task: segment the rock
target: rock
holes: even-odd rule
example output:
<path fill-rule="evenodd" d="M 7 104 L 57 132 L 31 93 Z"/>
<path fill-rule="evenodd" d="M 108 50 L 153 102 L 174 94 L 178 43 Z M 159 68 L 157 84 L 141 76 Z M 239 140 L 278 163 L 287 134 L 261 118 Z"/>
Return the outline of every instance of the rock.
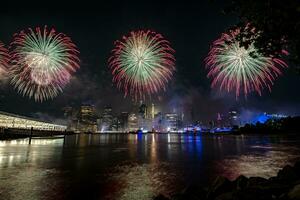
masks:
<path fill-rule="evenodd" d="M 278 197 L 285 193 L 287 193 L 289 189 L 289 185 L 283 183 L 276 178 L 269 179 L 265 179 L 260 177 L 250 177 L 248 181 L 247 188 L 252 188 L 250 189 L 262 191 L 266 194 L 269 195 L 271 195 L 277 198 Z"/>
<path fill-rule="evenodd" d="M 171 199 L 172 200 L 184 200 L 184 195 L 182 194 L 176 194 L 172 196 Z"/>
<path fill-rule="evenodd" d="M 226 178 L 224 177 L 218 176 L 213 183 L 209 189 L 208 194 L 208 198 L 211 199 L 212 199 L 221 194 L 224 193 L 232 191 L 234 188 L 234 184 Z"/>
<path fill-rule="evenodd" d="M 193 195 L 180 193 L 181 194 L 177 194 L 171 197 L 171 200 L 204 200 L 202 199 L 201 199 Z"/>
<path fill-rule="evenodd" d="M 282 196 L 282 195 L 287 193 L 289 190 L 290 189 L 288 185 L 286 184 L 278 183 L 274 183 L 270 182 L 270 183 L 263 185 L 262 185 L 255 187 L 264 191 L 264 192 L 273 196 L 277 198 L 278 197 Z"/>
<path fill-rule="evenodd" d="M 300 161 L 297 161 L 294 165 L 295 170 L 296 169 L 300 169 Z"/>
<path fill-rule="evenodd" d="M 295 186 L 294 186 L 290 192 L 288 193 L 288 197 L 292 200 L 300 200 L 300 184 L 299 184 Z"/>
<path fill-rule="evenodd" d="M 276 177 L 270 177 L 268 180 L 268 181 L 273 183 L 274 182 L 278 182 L 278 178 Z"/>
<path fill-rule="evenodd" d="M 297 180 L 293 182 L 293 186 L 296 185 L 300 184 L 300 179 Z"/>
<path fill-rule="evenodd" d="M 300 161 L 296 162 L 294 166 L 294 170 L 297 174 L 298 179 L 300 179 Z"/>
<path fill-rule="evenodd" d="M 234 199 L 233 194 L 233 192 L 226 192 L 228 193 L 224 193 L 216 197 L 215 200 L 233 200 Z"/>
<path fill-rule="evenodd" d="M 248 180 L 247 187 L 255 187 L 265 185 L 268 183 L 268 180 L 264 178 L 260 177 L 250 177 Z"/>
<path fill-rule="evenodd" d="M 207 191 L 205 191 L 205 189 L 199 186 L 193 185 L 191 185 L 187 187 L 183 190 L 182 194 L 188 195 L 189 196 L 193 196 L 200 199 L 205 199 L 207 195 Z"/>
<path fill-rule="evenodd" d="M 248 182 L 248 178 L 242 175 L 241 175 L 234 181 L 235 187 L 237 190 L 243 189 L 247 186 Z"/>
<path fill-rule="evenodd" d="M 168 200 L 170 199 L 161 194 L 159 194 L 159 195 L 153 198 L 153 200 Z"/>
<path fill-rule="evenodd" d="M 297 180 L 298 176 L 294 169 L 294 168 L 289 165 L 288 165 L 283 168 L 283 169 L 278 172 L 277 177 L 280 181 L 290 182 L 293 181 Z"/>
<path fill-rule="evenodd" d="M 258 188 L 244 188 L 246 189 L 235 191 L 237 192 L 233 195 L 233 199 L 236 200 L 271 200 L 273 199 L 272 194 L 267 193 L 267 192 L 262 189 Z"/>
<path fill-rule="evenodd" d="M 277 176 L 267 179 L 259 177 L 252 177 L 248 178 L 242 175 L 232 182 L 226 178 L 221 176 L 217 177 L 214 181 L 209 187 L 205 188 L 194 185 L 187 186 L 181 193 L 172 196 L 171 200 L 203 200 L 207 199 L 212 200 L 272 200 L 276 199 L 281 200 L 300 200 L 300 162 L 298 162 L 292 167 L 288 165 L 278 172 Z M 156 198 L 156 200 L 165 200 L 168 199 L 164 197 Z"/>

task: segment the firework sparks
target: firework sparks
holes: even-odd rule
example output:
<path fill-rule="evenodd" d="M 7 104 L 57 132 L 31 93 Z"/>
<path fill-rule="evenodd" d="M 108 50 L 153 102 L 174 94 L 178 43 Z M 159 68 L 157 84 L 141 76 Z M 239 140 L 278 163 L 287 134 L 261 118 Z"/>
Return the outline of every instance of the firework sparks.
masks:
<path fill-rule="evenodd" d="M 78 54 L 79 52 L 74 44 L 69 37 L 61 33 L 56 33 L 54 29 L 48 30 L 46 26 L 42 31 L 38 26 L 35 30 L 29 29 L 26 31 L 22 31 L 14 36 L 14 39 L 11 45 L 12 59 L 12 66 L 10 72 L 11 82 L 18 92 L 28 97 L 33 98 L 37 101 L 42 101 L 56 97 L 62 90 L 69 81 L 72 75 L 79 67 L 79 61 Z"/>
<path fill-rule="evenodd" d="M 287 67 L 287 64 L 279 58 L 269 57 L 264 56 L 255 49 L 254 44 L 250 44 L 247 49 L 241 46 L 239 42 L 235 39 L 240 32 L 240 28 L 228 33 L 224 33 L 219 39 L 214 42 L 206 59 L 206 65 L 209 70 L 208 77 L 212 79 L 212 87 L 219 86 L 221 90 L 223 89 L 229 92 L 234 90 L 237 98 L 242 92 L 246 97 L 250 92 L 255 91 L 260 95 L 262 94 L 262 90 L 266 87 L 271 91 L 271 87 L 278 76 L 282 74 L 281 69 Z"/>
<path fill-rule="evenodd" d="M 0 44 L 0 80 L 6 80 L 7 76 L 8 69 L 8 65 L 10 57 L 8 51 L 5 47 L 3 43 L 1 41 Z"/>
<path fill-rule="evenodd" d="M 145 98 L 145 94 L 150 95 L 157 92 L 162 89 L 165 89 L 165 86 L 172 76 L 175 69 L 174 65 L 175 59 L 173 55 L 174 51 L 170 46 L 169 42 L 162 37 L 164 36 L 151 31 L 138 31 L 134 32 L 131 32 L 129 36 L 124 36 L 122 41 L 115 41 L 115 48 L 112 52 L 113 54 L 109 60 L 109 64 L 112 71 L 114 81 L 119 89 L 123 89 L 125 92 L 125 96 L 129 95 L 135 97 L 135 99 L 141 98 Z"/>

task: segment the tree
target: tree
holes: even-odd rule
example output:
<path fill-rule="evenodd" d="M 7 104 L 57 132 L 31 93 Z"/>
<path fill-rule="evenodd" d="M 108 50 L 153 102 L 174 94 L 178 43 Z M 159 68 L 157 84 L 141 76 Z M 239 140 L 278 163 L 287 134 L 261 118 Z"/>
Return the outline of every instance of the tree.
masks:
<path fill-rule="evenodd" d="M 243 30 L 238 38 L 240 42 L 240 45 L 246 48 L 253 42 L 258 51 L 267 56 L 282 56 L 281 51 L 286 49 L 289 53 L 289 59 L 296 70 L 300 73 L 300 1 L 298 0 L 246 0 L 231 0 L 229 5 L 224 10 L 224 14 L 233 14 L 238 16 L 240 20 L 238 27 L 243 27 L 247 24 L 248 27 Z M 255 37 L 249 32 L 249 28 L 255 28 L 257 33 Z"/>

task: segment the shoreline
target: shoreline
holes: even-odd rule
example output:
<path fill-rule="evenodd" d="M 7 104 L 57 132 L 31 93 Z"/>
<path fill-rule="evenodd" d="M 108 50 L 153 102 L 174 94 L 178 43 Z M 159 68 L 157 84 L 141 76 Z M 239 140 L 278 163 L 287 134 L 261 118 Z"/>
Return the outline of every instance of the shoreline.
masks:
<path fill-rule="evenodd" d="M 225 177 L 219 176 L 210 184 L 206 186 L 200 186 L 195 184 L 188 186 L 183 190 L 175 194 L 170 197 L 159 195 L 153 198 L 155 200 L 222 200 L 269 200 L 273 199 L 284 200 L 300 200 L 300 161 L 297 161 L 293 166 L 287 165 L 278 172 L 276 176 L 267 179 L 260 177 L 250 177 L 248 178 L 242 175 L 235 179 L 231 181 Z"/>

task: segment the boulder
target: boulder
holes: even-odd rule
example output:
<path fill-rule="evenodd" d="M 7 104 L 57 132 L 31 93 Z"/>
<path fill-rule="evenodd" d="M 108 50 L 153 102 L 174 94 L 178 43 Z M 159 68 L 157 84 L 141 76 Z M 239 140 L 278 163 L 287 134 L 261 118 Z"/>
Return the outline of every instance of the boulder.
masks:
<path fill-rule="evenodd" d="M 274 198 L 272 194 L 268 193 L 262 189 L 258 188 L 244 188 L 246 189 L 236 191 L 233 196 L 234 198 L 232 199 L 237 200 L 272 200 Z"/>
<path fill-rule="evenodd" d="M 296 162 L 294 166 L 294 170 L 297 174 L 298 179 L 300 179 L 300 161 Z"/>
<path fill-rule="evenodd" d="M 185 198 L 185 196 L 183 194 L 179 193 L 172 195 L 171 200 L 184 200 Z"/>
<path fill-rule="evenodd" d="M 298 162 L 295 162 L 294 167 L 296 169 L 300 169 L 300 161 L 296 161 Z"/>
<path fill-rule="evenodd" d="M 242 175 L 241 175 L 234 181 L 235 189 L 240 190 L 245 188 L 248 184 L 248 178 Z"/>
<path fill-rule="evenodd" d="M 248 179 L 247 186 L 248 187 L 256 187 L 266 185 L 268 182 L 268 180 L 264 178 L 260 177 L 251 177 Z"/>
<path fill-rule="evenodd" d="M 221 194 L 228 192 L 230 192 L 234 189 L 234 185 L 231 181 L 224 177 L 218 176 L 213 183 L 209 188 L 208 193 L 207 195 L 209 199 L 212 199 L 220 195 Z"/>
<path fill-rule="evenodd" d="M 267 180 L 272 183 L 276 183 L 279 182 L 278 178 L 276 177 L 271 177 Z"/>
<path fill-rule="evenodd" d="M 161 194 L 159 194 L 159 195 L 153 198 L 153 200 L 168 200 L 170 199 Z"/>
<path fill-rule="evenodd" d="M 266 194 L 271 195 L 277 198 L 278 197 L 285 193 L 287 193 L 289 190 L 289 185 L 284 183 L 276 178 L 265 179 L 260 177 L 250 177 L 248 181 L 247 188 L 252 188 L 250 189 L 262 191 Z"/>
<path fill-rule="evenodd" d="M 182 195 L 183 194 L 187 196 L 192 196 L 196 198 L 203 199 L 205 199 L 207 195 L 207 191 L 202 187 L 195 185 L 191 185 L 187 187 L 182 191 Z"/>
<path fill-rule="evenodd" d="M 235 199 L 234 196 L 233 192 L 228 192 L 224 193 L 216 197 L 215 200 L 231 200 Z"/>
<path fill-rule="evenodd" d="M 297 180 L 298 176 L 296 172 L 292 166 L 288 165 L 283 168 L 283 169 L 278 172 L 277 177 L 280 181 L 289 182 Z"/>
<path fill-rule="evenodd" d="M 292 188 L 288 194 L 288 197 L 292 200 L 300 200 L 300 184 L 296 185 Z"/>
<path fill-rule="evenodd" d="M 189 194 L 180 193 L 180 194 L 173 195 L 171 198 L 171 200 L 204 200 L 202 199 L 201 199 L 193 195 Z"/>

